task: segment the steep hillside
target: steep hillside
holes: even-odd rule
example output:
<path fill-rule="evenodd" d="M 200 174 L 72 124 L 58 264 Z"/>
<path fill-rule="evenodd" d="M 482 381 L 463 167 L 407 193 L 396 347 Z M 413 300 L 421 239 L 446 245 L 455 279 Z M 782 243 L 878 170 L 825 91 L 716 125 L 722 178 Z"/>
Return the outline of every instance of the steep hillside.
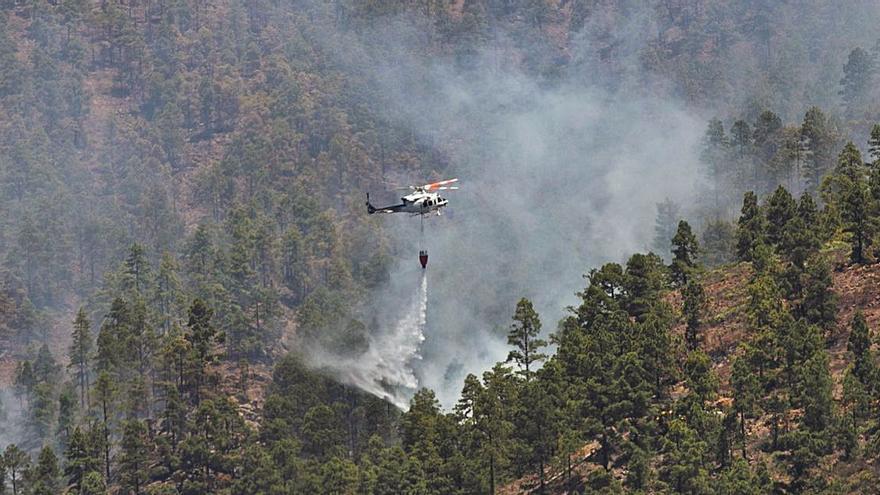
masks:
<path fill-rule="evenodd" d="M 520 0 L 289 0 L 0 0 L 0 438 L 0 490 L 14 483 L 16 493 L 253 494 L 335 493 L 460 495 L 535 491 L 724 494 L 857 492 L 874 480 L 880 445 L 880 374 L 872 330 L 879 322 L 875 241 L 880 237 L 880 118 L 877 2 L 676 1 Z M 365 213 L 363 193 L 395 201 L 398 187 L 454 176 L 463 180 L 445 215 L 423 220 Z M 426 272 L 413 256 L 427 247 L 433 254 Z"/>
<path fill-rule="evenodd" d="M 701 340 L 700 349 L 711 357 L 712 369 L 719 379 L 718 395 L 711 400 L 720 410 L 733 407 L 735 399 L 731 384 L 732 365 L 735 357 L 743 355 L 744 345 L 756 340 L 758 335 L 748 316 L 748 286 L 753 273 L 750 263 L 737 263 L 708 271 L 701 276 L 708 299 L 704 322 L 700 329 Z M 880 323 L 880 264 L 853 266 L 845 263 L 846 253 L 842 248 L 826 251 L 829 257 L 838 261 L 831 289 L 837 298 L 839 310 L 833 327 L 824 337 L 830 359 L 829 367 L 833 381 L 833 398 L 844 408 L 843 385 L 847 368 L 853 364 L 853 354 L 847 350 L 853 316 L 857 310 L 863 312 L 875 342 Z M 601 479 L 603 470 L 598 455 L 600 445 L 594 441 L 571 453 L 569 459 L 548 468 L 546 475 L 546 493 L 561 494 L 582 493 L 585 487 L 614 486 Z M 819 464 L 820 476 L 844 493 L 870 493 L 877 460 L 856 462 L 841 456 L 833 456 Z M 779 484 L 790 483 L 791 477 L 782 467 L 785 456 L 768 451 L 776 418 L 766 412 L 756 417 L 748 426 L 747 454 L 751 463 L 766 463 L 770 468 L 769 476 Z M 540 493 L 539 475 L 532 474 L 499 488 L 499 494 Z M 675 290 L 665 297 L 681 315 L 682 295 Z M 680 316 L 679 323 L 670 331 L 683 340 L 686 324 Z M 870 432 L 859 438 L 859 449 L 871 449 Z M 795 409 L 788 413 L 788 422 L 796 422 L 803 416 L 803 410 Z M 687 393 L 687 382 L 679 382 L 674 393 L 681 397 Z M 627 470 L 612 469 L 611 474 L 620 480 L 627 479 Z M 880 345 L 873 343 L 872 348 L 879 349 Z"/>

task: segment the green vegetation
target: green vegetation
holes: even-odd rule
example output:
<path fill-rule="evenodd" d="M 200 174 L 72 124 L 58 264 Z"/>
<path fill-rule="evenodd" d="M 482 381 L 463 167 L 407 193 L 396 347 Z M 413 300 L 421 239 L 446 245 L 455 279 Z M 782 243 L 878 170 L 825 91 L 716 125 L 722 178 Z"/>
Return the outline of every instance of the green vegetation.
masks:
<path fill-rule="evenodd" d="M 840 305 L 833 272 L 872 266 L 880 257 L 880 111 L 877 102 L 876 17 L 851 9 L 754 0 L 727 4 L 691 2 L 497 1 L 168 1 L 0 1 L 0 345 L 13 364 L 10 403 L 0 433 L 16 441 L 2 447 L 0 494 L 461 494 L 496 493 L 503 487 L 547 493 L 870 493 L 878 484 L 880 391 L 875 336 L 865 312 Z M 362 220 L 358 192 L 404 175 L 427 177 L 459 169 L 458 152 L 474 143 L 440 142 L 384 108 L 388 103 L 362 66 L 387 49 L 394 61 L 415 58 L 414 84 L 449 66 L 463 79 L 510 64 L 538 87 L 565 87 L 593 57 L 609 72 L 602 84 L 617 88 L 660 79 L 683 104 L 723 114 L 709 121 L 698 151 L 702 172 L 693 198 L 670 198 L 657 205 L 651 253 L 636 253 L 590 270 L 576 302 L 559 322 L 542 321 L 533 302 L 545 288 L 522 287 L 531 297 L 500 302 L 485 294 L 465 294 L 490 315 L 510 313 L 506 360 L 463 377 L 459 399 L 444 410 L 433 390 L 416 390 L 406 412 L 308 365 L 307 353 L 317 347 L 355 361 L 368 347 L 375 325 L 363 309 L 391 277 L 393 243 L 380 222 Z M 742 299 L 741 307 L 714 306 L 713 290 L 734 263 L 743 275 L 729 292 Z M 724 350 L 707 345 L 706 330 L 719 323 L 738 327 L 744 338 Z M 404 51 L 386 46 L 387 30 L 414 30 Z M 629 42 L 635 31 L 647 31 L 635 54 Z M 629 22 L 650 17 L 651 30 Z"/>

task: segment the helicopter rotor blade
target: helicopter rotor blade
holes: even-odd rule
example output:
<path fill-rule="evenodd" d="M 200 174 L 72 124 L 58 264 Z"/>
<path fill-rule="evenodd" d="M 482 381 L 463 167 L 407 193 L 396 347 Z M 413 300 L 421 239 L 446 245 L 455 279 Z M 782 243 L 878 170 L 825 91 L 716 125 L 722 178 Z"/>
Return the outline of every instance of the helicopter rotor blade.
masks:
<path fill-rule="evenodd" d="M 458 181 L 458 178 L 449 179 L 437 182 L 428 184 L 422 187 L 427 191 L 435 190 L 447 185 Z"/>

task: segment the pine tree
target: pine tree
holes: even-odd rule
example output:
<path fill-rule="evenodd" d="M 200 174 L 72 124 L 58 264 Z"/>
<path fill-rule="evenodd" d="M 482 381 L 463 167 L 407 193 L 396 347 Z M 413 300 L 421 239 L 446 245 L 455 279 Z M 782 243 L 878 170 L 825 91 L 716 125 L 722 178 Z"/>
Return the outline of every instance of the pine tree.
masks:
<path fill-rule="evenodd" d="M 27 398 L 30 402 L 30 397 L 36 384 L 36 380 L 31 362 L 27 360 L 22 360 L 16 366 L 14 385 L 14 393 L 18 398 L 21 406 L 24 407 L 24 399 Z"/>
<path fill-rule="evenodd" d="M 860 309 L 857 309 L 855 314 L 852 319 L 850 336 L 848 340 L 847 349 L 853 356 L 853 373 L 868 390 L 874 389 L 874 381 L 876 377 L 876 370 L 873 352 L 871 349 L 871 341 L 870 332 L 864 315 Z"/>
<path fill-rule="evenodd" d="M 170 253 L 165 252 L 162 256 L 158 273 L 157 272 L 152 300 L 156 307 L 160 319 L 159 323 L 160 333 L 164 334 L 170 331 L 174 322 L 174 318 L 181 296 L 181 283 L 177 274 L 178 266 L 176 261 Z"/>
<path fill-rule="evenodd" d="M 507 362 L 515 362 L 520 369 L 520 373 L 527 382 L 531 379 L 533 372 L 532 365 L 546 359 L 546 355 L 540 352 L 541 347 L 546 346 L 546 342 L 539 338 L 541 327 L 541 322 L 530 301 L 523 297 L 517 304 L 515 313 L 513 317 L 514 322 L 508 335 L 508 344 L 515 348 L 509 352 Z"/>
<path fill-rule="evenodd" d="M 818 210 L 811 194 L 804 191 L 799 199 L 797 213 L 798 217 L 808 226 L 814 226 L 818 220 Z"/>
<path fill-rule="evenodd" d="M 112 302 L 110 310 L 104 319 L 96 340 L 96 354 L 94 358 L 97 372 L 105 371 L 112 374 L 117 373 L 127 352 L 125 345 L 130 333 L 133 319 L 130 305 L 124 299 L 116 297 Z"/>
<path fill-rule="evenodd" d="M 441 420 L 442 414 L 440 410 L 440 405 L 433 391 L 426 389 L 420 389 L 413 397 L 410 402 L 410 409 L 401 419 L 400 427 L 403 446 L 407 452 L 411 452 L 422 460 L 427 460 L 438 446 Z"/>
<path fill-rule="evenodd" d="M 325 462 L 329 457 L 339 454 L 338 450 L 343 442 L 343 432 L 341 428 L 341 422 L 333 409 L 325 405 L 316 405 L 308 410 L 302 419 L 301 433 L 303 444 L 303 452 Z"/>
<path fill-rule="evenodd" d="M 747 192 L 744 196 L 741 215 L 738 221 L 736 239 L 736 251 L 737 259 L 744 261 L 751 261 L 753 258 L 753 252 L 757 245 L 763 243 L 766 235 L 766 229 L 764 217 L 759 208 L 757 197 L 754 192 Z"/>
<path fill-rule="evenodd" d="M 33 362 L 33 369 L 34 377 L 37 383 L 45 383 L 54 385 L 58 380 L 61 370 L 47 344 L 45 343 L 41 345 Z"/>
<path fill-rule="evenodd" d="M 686 321 L 685 339 L 689 349 L 693 350 L 697 348 L 700 340 L 699 333 L 699 328 L 702 323 L 702 318 L 708 306 L 708 299 L 701 283 L 692 280 L 685 287 L 682 293 L 683 299 L 683 311 Z"/>
<path fill-rule="evenodd" d="M 75 369 L 75 374 L 77 385 L 80 390 L 80 406 L 84 411 L 87 405 L 89 384 L 89 369 L 92 346 L 92 338 L 89 321 L 84 309 L 81 307 L 78 312 L 75 320 L 73 323 L 74 327 L 72 335 L 72 341 L 69 351 L 70 361 L 69 368 Z"/>
<path fill-rule="evenodd" d="M 872 164 L 877 165 L 880 158 L 880 124 L 874 124 L 871 130 L 868 145 L 868 156 Z"/>
<path fill-rule="evenodd" d="M 868 417 L 870 414 L 872 399 L 871 394 L 859 377 L 857 377 L 852 366 L 845 371 L 842 387 L 842 401 L 844 408 L 849 414 L 854 424 L 859 425 L 863 419 Z"/>
<path fill-rule="evenodd" d="M 720 219 L 708 221 L 702 236 L 702 243 L 703 260 L 706 265 L 713 267 L 728 263 L 734 259 L 734 255 L 736 240 L 736 230 L 731 223 Z"/>
<path fill-rule="evenodd" d="M 717 392 L 718 384 L 718 379 L 713 370 L 713 365 L 710 357 L 703 352 L 697 350 L 690 352 L 684 365 L 684 373 L 687 384 L 691 391 L 698 396 L 701 402 L 712 400 Z"/>
<path fill-rule="evenodd" d="M 248 446 L 243 455 L 243 464 L 249 466 L 233 484 L 230 491 L 234 495 L 245 495 L 259 493 L 270 493 L 283 492 L 284 481 L 279 470 L 274 461 L 265 448 L 255 443 Z"/>
<path fill-rule="evenodd" d="M 216 337 L 217 332 L 211 322 L 213 315 L 213 311 L 200 299 L 195 299 L 189 309 L 189 318 L 187 324 L 186 340 L 191 343 L 198 359 L 203 363 L 209 361 L 210 355 L 210 351 Z"/>
<path fill-rule="evenodd" d="M 832 288 L 831 270 L 827 261 L 822 257 L 818 257 L 808 265 L 801 284 L 803 288 L 803 299 L 795 308 L 796 316 L 803 318 L 811 324 L 817 325 L 826 330 L 830 330 L 836 322 L 837 306 L 837 297 Z"/>
<path fill-rule="evenodd" d="M 305 251 L 302 238 L 297 228 L 289 228 L 282 239 L 281 256 L 281 269 L 284 283 L 293 293 L 296 301 L 301 301 L 308 286 L 308 275 L 306 266 Z"/>
<path fill-rule="evenodd" d="M 458 423 L 462 426 L 464 436 L 471 445 L 466 455 L 485 460 L 485 464 L 479 463 L 480 471 L 484 472 L 490 493 L 495 493 L 497 477 L 508 458 L 510 449 L 509 438 L 513 432 L 513 425 L 505 410 L 505 402 L 511 399 L 517 385 L 509 369 L 498 363 L 491 370 L 484 373 L 485 388 L 474 375 L 467 375 L 460 399 L 453 410 Z M 443 440 L 438 438 L 438 443 Z"/>
<path fill-rule="evenodd" d="M 654 229 L 654 235 L 653 246 L 657 253 L 662 253 L 664 258 L 668 259 L 669 244 L 676 231 L 676 223 L 678 219 L 679 206 L 668 197 L 664 201 L 656 205 L 657 212 Z"/>
<path fill-rule="evenodd" d="M 589 284 L 585 290 L 577 295 L 581 298 L 581 304 L 577 308 L 576 313 L 579 324 L 588 329 L 596 322 L 607 318 L 615 313 L 619 316 L 623 311 L 625 292 L 624 286 L 626 277 L 622 267 L 615 263 L 608 263 L 597 269 L 591 270 L 587 277 Z"/>
<path fill-rule="evenodd" d="M 111 437 L 111 413 L 115 398 L 117 388 L 113 380 L 107 371 L 103 371 L 98 374 L 94 388 L 95 388 L 94 394 L 96 402 L 100 409 L 100 415 L 103 453 L 104 455 L 104 472 L 106 479 L 111 479 L 111 459 L 110 457 L 111 445 L 110 441 Z"/>
<path fill-rule="evenodd" d="M 130 365 L 123 375 L 130 379 L 146 380 L 151 373 L 153 355 L 158 345 L 158 339 L 152 325 L 149 321 L 149 311 L 143 298 L 139 298 L 131 305 L 131 324 L 122 342 L 123 359 Z"/>
<path fill-rule="evenodd" d="M 843 452 L 841 459 L 845 461 L 851 461 L 858 449 L 859 445 L 859 435 L 854 418 L 850 415 L 842 414 L 833 418 L 832 432 L 833 446 L 842 450 Z"/>
<path fill-rule="evenodd" d="M 650 378 L 651 391 L 658 398 L 665 398 L 667 393 L 666 387 L 672 383 L 678 378 L 677 368 L 674 358 L 674 347 L 671 335 L 671 330 L 674 320 L 671 307 L 667 303 L 663 302 L 656 305 L 637 322 L 631 340 L 622 342 L 623 350 L 630 349 L 638 354 L 638 363 L 632 363 L 633 369 L 641 369 L 644 374 L 639 380 Z M 629 387 L 644 386 L 643 383 L 630 382 Z M 617 331 L 625 331 L 622 327 Z"/>
<path fill-rule="evenodd" d="M 769 329 L 776 325 L 782 318 L 784 314 L 784 309 L 782 305 L 782 298 L 779 287 L 774 278 L 765 274 L 757 276 L 749 285 L 748 288 L 749 298 L 747 306 L 747 311 L 751 322 L 757 329 Z"/>
<path fill-rule="evenodd" d="M 807 261 L 817 254 L 821 244 L 816 232 L 815 226 L 807 225 L 800 216 L 794 218 L 787 223 L 783 232 L 781 241 L 778 248 L 780 254 L 786 257 L 796 269 L 796 273 L 798 276 L 805 270 Z"/>
<path fill-rule="evenodd" d="M 801 136 L 810 155 L 810 159 L 805 163 L 804 170 L 809 192 L 816 192 L 820 186 L 823 175 L 829 170 L 833 157 L 833 151 L 837 138 L 835 130 L 823 112 L 817 107 L 811 107 L 806 113 L 801 128 Z"/>
<path fill-rule="evenodd" d="M 862 264 L 866 262 L 867 249 L 871 246 L 877 225 L 874 216 L 874 207 L 857 148 L 854 153 L 858 157 L 859 165 L 845 168 L 843 174 L 839 179 L 842 187 L 841 203 L 840 208 L 845 231 L 850 234 L 850 241 L 852 246 L 851 259 L 854 263 Z"/>
<path fill-rule="evenodd" d="M 804 410 L 803 423 L 810 431 L 818 433 L 826 432 L 832 425 L 834 400 L 832 395 L 833 381 L 828 366 L 828 354 L 823 350 L 819 350 L 810 357 L 802 366 L 797 369 L 800 395 L 800 400 Z"/>
<path fill-rule="evenodd" d="M 804 193 L 799 200 L 796 216 L 786 223 L 782 233 L 782 237 L 779 247 L 779 252 L 791 262 L 797 270 L 796 275 L 799 276 L 805 269 L 807 260 L 818 252 L 821 245 L 820 239 L 816 232 L 817 220 L 817 214 L 814 202 L 808 193 Z"/>
<path fill-rule="evenodd" d="M 805 162 L 811 157 L 807 142 L 801 133 L 801 128 L 797 126 L 786 126 L 779 133 L 778 144 L 775 148 L 775 153 L 770 160 L 763 161 L 770 164 L 771 172 L 769 189 L 778 184 L 788 183 L 791 190 L 797 191 L 802 189 L 803 170 Z"/>
<path fill-rule="evenodd" d="M 732 146 L 736 149 L 738 158 L 742 159 L 749 154 L 752 142 L 752 131 L 748 123 L 743 120 L 736 120 L 731 128 L 731 134 Z"/>
<path fill-rule="evenodd" d="M 120 446 L 118 475 L 120 479 L 120 485 L 131 493 L 139 494 L 147 479 L 148 455 L 147 429 L 143 422 L 136 420 L 126 420 L 123 426 L 123 434 Z"/>
<path fill-rule="evenodd" d="M 680 221 L 675 235 L 671 240 L 673 248 L 673 259 L 670 269 L 673 281 L 680 287 L 684 287 L 690 279 L 693 272 L 696 268 L 696 265 L 699 254 L 699 246 L 696 237 L 693 233 L 690 226 L 685 220 Z"/>
<path fill-rule="evenodd" d="M 483 439 L 480 436 L 479 426 L 481 418 L 479 414 L 480 403 L 485 390 L 479 379 L 474 374 L 469 374 L 464 378 L 464 383 L 460 397 L 453 409 L 457 423 L 462 426 L 463 432 L 463 437 L 468 444 L 475 444 L 470 450 L 476 450 Z"/>
<path fill-rule="evenodd" d="M 145 287 L 150 269 L 145 249 L 139 243 L 134 243 L 130 248 L 128 256 L 124 263 L 124 288 L 127 290 L 134 290 L 135 293 L 140 294 Z"/>
<path fill-rule="evenodd" d="M 99 472 L 93 471 L 86 474 L 80 487 L 79 495 L 107 495 L 107 488 L 106 483 L 102 475 Z"/>
<path fill-rule="evenodd" d="M 779 446 L 780 435 L 787 433 L 788 417 L 790 406 L 789 394 L 784 390 L 776 389 L 764 403 L 764 408 L 770 417 L 771 442 L 770 447 L 771 451 L 776 451 Z"/>
<path fill-rule="evenodd" d="M 47 443 L 51 438 L 53 431 L 52 427 L 55 419 L 57 403 L 55 397 L 54 382 L 42 381 L 34 387 L 34 391 L 27 416 L 27 425 L 35 437 L 41 440 L 41 443 Z"/>
<path fill-rule="evenodd" d="M 22 491 L 20 485 L 24 474 L 28 469 L 30 460 L 29 456 L 15 444 L 8 445 L 3 454 L 3 463 L 8 471 L 13 491 L 13 495 L 17 495 Z"/>
<path fill-rule="evenodd" d="M 64 475 L 67 479 L 67 485 L 74 490 L 79 490 L 87 474 L 94 471 L 100 472 L 101 467 L 100 453 L 97 451 L 96 446 L 91 443 L 89 437 L 81 428 L 77 426 L 70 436 L 65 453 L 65 458 Z"/>
<path fill-rule="evenodd" d="M 77 416 L 77 404 L 75 387 L 66 383 L 58 395 L 58 412 L 56 432 L 61 447 L 64 447 L 69 439 Z"/>
<path fill-rule="evenodd" d="M 824 340 L 818 327 L 810 324 L 804 319 L 790 319 L 783 324 L 778 325 L 775 331 L 775 341 L 782 360 L 783 369 L 782 377 L 788 390 L 791 394 L 793 405 L 798 405 L 798 394 L 802 393 L 798 376 L 799 370 L 807 361 L 824 347 Z"/>
<path fill-rule="evenodd" d="M 200 402 L 202 395 L 202 388 L 206 381 L 206 366 L 215 359 L 211 349 L 214 344 L 222 341 L 223 335 L 218 333 L 212 322 L 213 312 L 202 300 L 197 298 L 193 302 L 190 307 L 185 338 L 192 348 L 194 362 L 192 364 L 193 392 L 196 403 Z"/>
<path fill-rule="evenodd" d="M 208 225 L 200 224 L 187 244 L 185 254 L 185 262 L 186 271 L 198 281 L 202 282 L 207 280 L 213 269 L 214 249 Z"/>
<path fill-rule="evenodd" d="M 843 68 L 844 76 L 840 83 L 842 87 L 840 93 L 842 97 L 847 114 L 853 116 L 863 109 L 867 102 L 868 92 L 872 84 L 875 70 L 875 62 L 868 52 L 860 47 L 856 47 L 850 51 L 847 61 Z"/>
<path fill-rule="evenodd" d="M 35 495 L 39 494 L 52 495 L 58 493 L 60 489 L 59 479 L 61 475 L 57 457 L 54 452 L 49 446 L 45 446 L 40 452 L 37 459 L 37 463 L 34 469 L 31 492 Z"/>
<path fill-rule="evenodd" d="M 667 482 L 674 493 L 695 495 L 709 492 L 709 477 L 707 468 L 704 464 L 707 448 L 706 444 L 693 429 L 688 426 L 686 422 L 680 419 L 674 419 L 669 423 L 669 428 L 662 442 L 663 461 L 659 470 L 661 479 Z"/>
<path fill-rule="evenodd" d="M 734 402 L 734 407 L 739 417 L 739 440 L 741 444 L 742 454 L 743 459 L 747 458 L 746 445 L 747 441 L 746 436 L 747 428 L 746 423 L 748 418 L 754 416 L 758 410 L 758 401 L 760 397 L 760 383 L 757 376 L 753 373 L 747 361 L 741 357 L 736 357 L 732 365 L 733 370 L 730 379 L 730 383 L 733 390 Z"/>
<path fill-rule="evenodd" d="M 425 488 L 422 473 L 422 467 L 417 458 L 407 456 L 400 447 L 392 447 L 384 450 L 378 464 L 378 470 L 375 491 L 375 495 L 390 495 L 402 493 L 425 493 Z"/>
<path fill-rule="evenodd" d="M 784 230 L 788 222 L 796 216 L 796 205 L 794 200 L 789 192 L 780 184 L 768 201 L 766 210 L 767 222 L 767 240 L 774 245 L 780 245 L 783 239 L 784 234 Z"/>
<path fill-rule="evenodd" d="M 728 143 L 725 134 L 723 124 L 718 118 L 710 120 L 703 139 L 703 148 L 701 154 L 701 160 L 705 165 L 707 169 L 707 174 L 711 180 L 714 199 L 714 209 L 720 212 L 720 198 L 721 182 L 723 178 L 725 157 Z"/>
<path fill-rule="evenodd" d="M 758 495 L 771 493 L 773 484 L 769 476 L 766 471 L 766 466 L 762 464 L 755 468 L 751 468 L 747 462 L 743 460 L 735 460 L 731 466 L 721 472 L 720 478 L 713 486 L 717 495 Z"/>
<path fill-rule="evenodd" d="M 530 464 L 538 467 L 539 489 L 543 493 L 546 483 L 546 468 L 548 461 L 552 458 L 555 446 L 557 421 L 553 398 L 549 395 L 546 384 L 541 383 L 541 380 L 534 380 L 524 384 L 521 394 L 521 405 L 525 409 L 515 414 L 516 418 L 515 423 L 519 437 L 523 439 L 529 447 L 530 453 Z"/>
<path fill-rule="evenodd" d="M 666 284 L 666 268 L 661 259 L 652 253 L 645 254 L 637 253 L 631 256 L 627 262 L 623 280 L 623 287 L 625 294 L 624 306 L 629 314 L 639 322 L 643 322 L 652 310 L 660 301 L 660 292 Z"/>
<path fill-rule="evenodd" d="M 783 127 L 781 118 L 773 112 L 769 110 L 763 110 L 755 122 L 752 139 L 758 152 L 758 161 L 765 163 L 769 163 L 773 158 L 777 151 L 780 139 L 779 134 Z"/>
<path fill-rule="evenodd" d="M 871 214 L 875 221 L 878 216 L 880 216 L 880 156 L 874 162 L 869 169 L 868 184 L 868 188 L 871 198 Z M 878 130 L 880 130 L 880 126 L 878 126 Z"/>

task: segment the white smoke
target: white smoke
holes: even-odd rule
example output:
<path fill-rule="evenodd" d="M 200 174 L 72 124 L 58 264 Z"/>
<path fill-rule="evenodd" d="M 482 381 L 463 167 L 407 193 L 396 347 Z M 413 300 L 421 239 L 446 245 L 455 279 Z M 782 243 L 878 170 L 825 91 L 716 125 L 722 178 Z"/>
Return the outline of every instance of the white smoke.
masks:
<path fill-rule="evenodd" d="M 424 332 L 427 315 L 427 270 L 422 270 L 419 290 L 412 294 L 410 302 L 401 306 L 403 310 L 396 322 L 370 336 L 368 349 L 363 353 L 350 359 L 327 355 L 320 352 L 310 353 L 309 360 L 344 383 L 357 387 L 366 392 L 387 400 L 403 410 L 407 409 L 409 399 L 419 386 L 419 381 L 415 374 L 413 363 L 421 358 L 419 351 L 421 344 L 425 339 Z"/>
<path fill-rule="evenodd" d="M 419 24 L 404 16 L 357 32 L 341 32 L 327 28 L 326 52 L 360 82 L 351 98 L 363 98 L 382 120 L 409 131 L 441 158 L 414 174 L 398 163 L 391 163 L 389 181 L 406 185 L 459 176 L 462 189 L 444 194 L 451 201 L 446 215 L 425 220 L 424 247 L 414 222 L 394 215 L 380 218 L 392 234 L 391 253 L 397 262 L 391 269 L 391 286 L 372 293 L 366 316 L 383 322 L 394 309 L 395 280 L 405 279 L 419 249 L 426 248 L 432 252 L 431 321 L 426 324 L 424 339 L 370 348 L 348 374 L 348 383 L 373 383 L 372 394 L 380 381 L 351 378 L 370 369 L 369 376 L 396 375 L 384 365 L 408 364 L 401 373 L 409 378 L 414 368 L 417 386 L 431 388 L 445 407 L 455 403 L 467 372 L 479 375 L 510 352 L 504 337 L 517 301 L 523 296 L 532 300 L 543 321 L 545 333 L 553 332 L 566 307 L 577 303 L 575 293 L 583 288 L 583 274 L 604 261 L 623 261 L 633 252 L 646 250 L 652 238 L 655 204 L 667 197 L 684 204 L 692 196 L 698 173 L 697 150 L 706 122 L 667 93 L 665 81 L 648 80 L 639 73 L 608 77 L 609 69 L 597 57 L 590 25 L 572 46 L 572 63 L 552 82 L 528 71 L 491 43 L 473 55 L 473 63 L 461 65 L 452 57 L 433 56 L 415 49 L 424 35 Z M 638 18 L 620 38 L 636 40 L 644 27 Z M 396 192 L 373 190 L 377 202 L 396 201 Z M 639 43 L 634 40 L 625 57 L 637 68 Z M 390 333 L 404 339 L 395 327 Z M 363 222 L 376 220 L 363 214 Z"/>

